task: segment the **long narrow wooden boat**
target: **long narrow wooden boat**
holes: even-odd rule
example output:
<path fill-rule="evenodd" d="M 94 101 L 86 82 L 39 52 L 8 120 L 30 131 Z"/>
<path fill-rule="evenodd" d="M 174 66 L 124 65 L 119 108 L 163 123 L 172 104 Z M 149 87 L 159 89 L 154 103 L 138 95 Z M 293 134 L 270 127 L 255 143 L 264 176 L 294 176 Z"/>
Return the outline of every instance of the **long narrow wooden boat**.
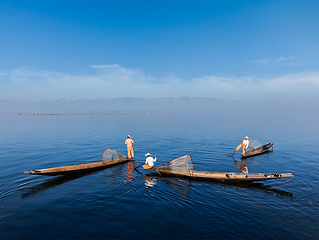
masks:
<path fill-rule="evenodd" d="M 262 145 L 258 140 L 254 139 L 250 139 L 250 145 L 246 152 L 244 156 L 242 155 L 241 154 L 242 158 L 247 158 L 262 154 L 267 152 L 272 148 L 273 148 L 274 143 L 272 142 L 269 143 L 265 145 Z"/>
<path fill-rule="evenodd" d="M 191 156 L 189 154 L 184 156 L 162 164 L 157 167 L 154 167 L 149 170 L 155 171 L 161 174 L 172 175 L 177 176 L 194 178 L 203 179 L 208 179 L 222 181 L 246 181 L 244 182 L 253 181 L 261 181 L 265 180 L 276 179 L 295 176 L 291 173 L 246 173 L 224 172 L 219 172 L 197 171 L 193 170 L 193 165 Z"/>
<path fill-rule="evenodd" d="M 43 169 L 24 171 L 20 171 L 20 173 L 24 174 L 45 175 L 52 175 L 50 176 L 59 175 L 64 175 L 77 173 L 96 170 L 104 168 L 111 166 L 128 161 L 129 159 L 123 155 L 110 148 L 106 148 L 103 153 L 102 156 L 102 161 L 81 164 L 75 165 L 66 166 L 58 167 Z"/>

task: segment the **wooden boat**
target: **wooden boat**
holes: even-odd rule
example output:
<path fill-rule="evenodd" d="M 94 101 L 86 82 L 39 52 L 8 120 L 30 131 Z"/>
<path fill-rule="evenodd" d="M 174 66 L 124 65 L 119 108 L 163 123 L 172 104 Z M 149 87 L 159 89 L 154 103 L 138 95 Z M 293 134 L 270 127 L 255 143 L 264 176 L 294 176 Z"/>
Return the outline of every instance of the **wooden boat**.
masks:
<path fill-rule="evenodd" d="M 224 172 L 219 172 L 197 171 L 193 170 L 193 165 L 191 156 L 189 154 L 184 156 L 162 164 L 157 167 L 153 167 L 151 170 L 155 171 L 161 174 L 172 175 L 177 176 L 194 178 L 201 179 L 208 179 L 222 181 L 246 181 L 244 182 L 253 181 L 260 181 L 265 180 L 276 179 L 295 176 L 291 173 L 246 173 Z"/>
<path fill-rule="evenodd" d="M 128 161 L 129 159 L 123 155 L 109 148 L 106 148 L 103 153 L 102 156 L 102 161 L 100 161 L 89 163 L 74 165 L 58 167 L 43 169 L 24 171 L 20 171 L 20 173 L 24 174 L 45 175 L 64 175 L 83 172 L 97 170 L 103 168 L 105 168 L 111 166 Z"/>
<path fill-rule="evenodd" d="M 272 142 L 269 143 L 265 145 L 262 145 L 258 140 L 254 139 L 250 139 L 249 147 L 245 153 L 245 155 L 241 155 L 243 159 L 244 158 L 247 158 L 261 154 L 268 152 L 271 148 L 273 148 L 274 143 Z"/>

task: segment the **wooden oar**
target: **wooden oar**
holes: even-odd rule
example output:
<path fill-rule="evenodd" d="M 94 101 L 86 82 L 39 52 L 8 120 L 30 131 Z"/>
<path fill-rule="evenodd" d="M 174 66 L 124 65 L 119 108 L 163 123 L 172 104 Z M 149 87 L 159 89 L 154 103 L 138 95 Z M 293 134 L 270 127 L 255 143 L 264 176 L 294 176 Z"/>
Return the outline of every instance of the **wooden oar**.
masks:
<path fill-rule="evenodd" d="M 144 164 L 143 162 L 142 164 L 141 164 L 134 168 L 134 170 L 135 170 Z"/>

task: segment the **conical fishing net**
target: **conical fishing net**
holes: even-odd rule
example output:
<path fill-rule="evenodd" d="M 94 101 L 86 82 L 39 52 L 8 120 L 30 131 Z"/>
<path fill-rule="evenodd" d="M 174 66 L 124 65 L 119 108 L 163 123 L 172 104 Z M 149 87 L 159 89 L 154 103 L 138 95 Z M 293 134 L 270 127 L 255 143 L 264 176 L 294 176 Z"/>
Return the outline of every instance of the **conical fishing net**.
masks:
<path fill-rule="evenodd" d="M 262 146 L 261 142 L 257 141 L 259 140 L 253 139 L 249 139 L 249 145 L 247 150 L 246 151 L 246 152 L 251 151 L 258 148 Z"/>
<path fill-rule="evenodd" d="M 120 160 L 126 158 L 125 156 L 110 148 L 106 148 L 103 153 L 102 155 L 102 159 L 103 161 Z"/>
<path fill-rule="evenodd" d="M 167 172 L 178 173 L 193 175 L 193 166 L 192 159 L 190 154 L 187 155 L 183 156 L 168 162 L 162 164 L 157 167 L 156 169 Z"/>

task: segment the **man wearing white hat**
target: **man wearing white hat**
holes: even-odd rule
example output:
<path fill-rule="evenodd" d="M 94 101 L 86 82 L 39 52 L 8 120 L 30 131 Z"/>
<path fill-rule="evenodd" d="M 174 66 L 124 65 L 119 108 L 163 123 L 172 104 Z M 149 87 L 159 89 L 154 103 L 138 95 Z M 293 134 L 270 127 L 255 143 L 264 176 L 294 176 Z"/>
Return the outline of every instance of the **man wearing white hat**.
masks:
<path fill-rule="evenodd" d="M 153 167 L 154 166 L 154 162 L 156 162 L 156 159 L 157 155 L 154 157 L 156 158 L 150 157 L 151 155 L 152 154 L 148 153 L 144 155 L 147 157 L 145 163 L 145 165 L 143 165 L 144 170 L 145 169 L 149 169 Z"/>
<path fill-rule="evenodd" d="M 242 153 L 243 157 L 245 154 L 245 150 L 248 149 L 249 143 L 249 139 L 248 141 L 249 137 L 247 135 L 244 140 L 241 140 L 241 143 L 236 147 L 237 148 L 233 150 L 236 151 L 233 153 L 237 152 L 240 148 L 244 148 L 242 149 Z"/>
<path fill-rule="evenodd" d="M 134 141 L 132 140 L 130 135 L 128 135 L 126 140 L 125 143 L 127 146 L 128 157 L 129 159 L 134 158 L 134 154 L 133 145 Z"/>

